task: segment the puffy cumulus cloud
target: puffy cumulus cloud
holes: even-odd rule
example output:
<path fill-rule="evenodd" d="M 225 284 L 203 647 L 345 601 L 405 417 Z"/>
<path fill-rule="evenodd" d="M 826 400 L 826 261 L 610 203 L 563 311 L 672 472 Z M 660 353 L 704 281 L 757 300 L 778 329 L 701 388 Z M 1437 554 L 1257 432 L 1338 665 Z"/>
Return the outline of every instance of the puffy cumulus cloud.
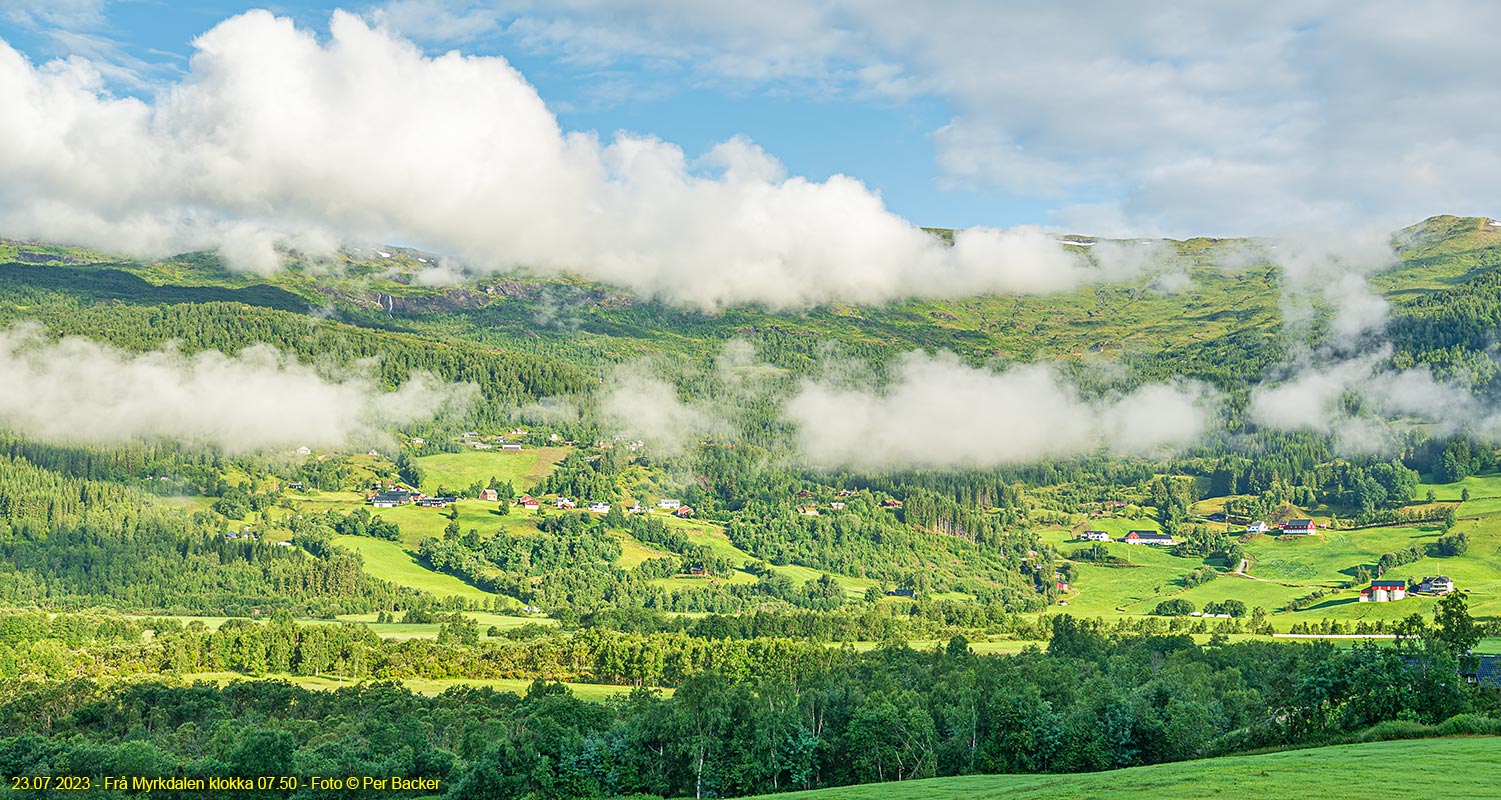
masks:
<path fill-rule="evenodd" d="M 231 452 L 302 446 L 338 446 L 384 441 L 386 429 L 462 410 L 476 394 L 475 386 L 446 384 L 424 373 L 416 373 L 396 391 L 384 391 L 364 379 L 329 380 L 266 345 L 255 345 L 232 357 L 210 350 L 190 357 L 171 350 L 132 354 L 82 338 L 48 339 L 40 327 L 28 324 L 0 333 L 0 423 L 37 439 L 55 442 L 115 442 L 159 438 L 217 445 Z"/>
<path fill-rule="evenodd" d="M 969 367 L 951 355 L 933 356 L 913 352 L 899 364 L 887 385 L 879 391 L 808 380 L 786 405 L 785 418 L 797 426 L 801 455 L 815 465 L 867 468 L 912 467 L 979 467 L 1069 456 L 1105 450 L 1118 453 L 1143 454 L 1185 446 L 1197 440 L 1217 415 L 1218 399 L 1202 386 L 1187 383 L 1146 385 L 1126 395 L 1088 402 L 1053 368 L 1041 365 L 1019 366 L 1000 373 Z"/>
<path fill-rule="evenodd" d="M 453 28 L 442 21 L 457 15 L 507 31 L 522 47 L 593 64 L 633 59 L 647 66 L 645 81 L 715 80 L 903 98 L 919 94 L 942 98 L 954 116 L 934 132 L 938 166 L 951 182 L 1057 198 L 1063 224 L 1111 236 L 1153 231 L 1174 235 L 1282 233 L 1313 221 L 1336 227 L 1375 219 L 1389 229 L 1438 212 L 1494 214 L 1494 187 L 1501 179 L 1501 153 L 1492 144 L 1501 97 L 1501 51 L 1493 45 L 1501 7 L 1481 0 L 1415 4 L 1398 0 L 1371 0 L 1354 6 L 1329 0 L 1232 0 L 1215 3 L 1144 4 L 1091 0 L 1063 4 L 959 0 L 909 4 L 887 0 L 773 0 L 732 6 L 649 0 L 401 0 L 448 12 L 400 16 L 411 35 L 440 39 Z"/>
<path fill-rule="evenodd" d="M 267 12 L 256 11 L 226 20 L 197 39 L 187 74 L 149 102 L 107 95 L 96 72 L 78 60 L 34 66 L 9 46 L 0 45 L 0 141 L 0 227 L 14 234 L 80 242 L 140 255 L 215 246 L 235 268 L 259 272 L 276 269 L 278 245 L 319 256 L 343 240 L 374 241 L 399 238 L 459 257 L 476 270 L 570 271 L 680 303 L 710 308 L 746 301 L 797 308 L 832 301 L 877 303 L 903 296 L 1062 291 L 1109 274 L 1068 252 L 1040 230 L 969 229 L 950 248 L 885 208 L 880 197 L 854 178 L 838 175 L 821 182 L 786 175 L 780 163 L 746 139 L 731 139 L 692 162 L 676 145 L 623 133 L 605 143 L 590 133 L 564 132 L 531 85 L 503 59 L 448 53 L 430 58 L 409 42 L 343 11 L 334 13 L 326 42 Z"/>

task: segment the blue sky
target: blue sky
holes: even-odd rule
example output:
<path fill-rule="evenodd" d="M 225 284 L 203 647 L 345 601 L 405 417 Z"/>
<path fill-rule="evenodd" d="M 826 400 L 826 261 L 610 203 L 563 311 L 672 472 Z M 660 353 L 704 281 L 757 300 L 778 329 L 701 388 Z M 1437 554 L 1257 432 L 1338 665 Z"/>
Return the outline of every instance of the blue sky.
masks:
<path fill-rule="evenodd" d="M 953 113 L 944 97 L 926 94 L 898 99 L 829 90 L 793 81 L 762 85 L 726 80 L 705 86 L 690 66 L 622 55 L 609 65 L 583 64 L 518 41 L 516 36 L 494 32 L 459 45 L 467 53 L 500 55 L 516 66 L 537 89 L 566 128 L 608 134 L 621 129 L 652 135 L 677 144 L 693 155 L 737 134 L 747 136 L 780 159 L 791 173 L 821 180 L 839 172 L 857 178 L 879 192 L 889 208 L 917 224 L 936 227 L 1007 226 L 1052 223 L 1049 210 L 1060 205 L 1060 197 L 1021 194 L 991 187 L 950 185 L 937 168 L 933 132 L 947 124 Z M 299 26 L 326 34 L 330 14 L 336 7 L 368 12 L 377 7 L 366 4 L 166 2 L 162 0 L 118 0 L 99 4 L 100 24 L 75 25 L 74 31 L 111 43 L 146 84 L 113 81 L 111 91 L 145 96 L 182 73 L 193 51 L 192 40 L 225 18 L 261 7 L 297 20 Z M 20 23 L 0 16 L 0 36 L 38 63 L 70 54 L 78 49 L 55 37 L 59 26 Z M 424 43 L 433 54 L 450 48 L 449 42 Z M 621 98 L 615 88 L 632 86 L 631 95 Z"/>

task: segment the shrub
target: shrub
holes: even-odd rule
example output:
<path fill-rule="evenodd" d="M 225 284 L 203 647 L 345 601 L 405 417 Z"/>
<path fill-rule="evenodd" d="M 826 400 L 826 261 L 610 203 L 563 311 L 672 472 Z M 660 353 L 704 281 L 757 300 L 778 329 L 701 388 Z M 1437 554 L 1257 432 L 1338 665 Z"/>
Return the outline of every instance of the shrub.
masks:
<path fill-rule="evenodd" d="M 1395 740 L 1428 738 L 1435 735 L 1436 728 L 1413 720 L 1388 720 L 1372 726 L 1359 733 L 1356 739 L 1361 742 L 1371 742 Z"/>
<path fill-rule="evenodd" d="M 1442 736 L 1479 735 L 1490 736 L 1501 735 L 1501 720 L 1478 714 L 1461 714 L 1450 718 L 1436 726 L 1437 733 Z"/>
<path fill-rule="evenodd" d="M 1159 602 L 1151 614 L 1158 616 L 1183 616 L 1191 614 L 1196 610 L 1194 604 L 1187 600 L 1179 598 L 1174 598 Z"/>

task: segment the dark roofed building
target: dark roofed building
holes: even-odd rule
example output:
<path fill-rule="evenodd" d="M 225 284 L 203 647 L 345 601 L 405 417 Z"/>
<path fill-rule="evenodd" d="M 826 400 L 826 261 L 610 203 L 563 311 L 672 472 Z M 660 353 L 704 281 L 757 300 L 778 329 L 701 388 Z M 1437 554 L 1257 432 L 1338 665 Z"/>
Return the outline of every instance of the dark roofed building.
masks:
<path fill-rule="evenodd" d="M 384 508 L 391 508 L 412 503 L 413 499 L 412 493 L 405 490 L 399 489 L 379 492 L 372 496 L 370 501 L 375 507 Z"/>

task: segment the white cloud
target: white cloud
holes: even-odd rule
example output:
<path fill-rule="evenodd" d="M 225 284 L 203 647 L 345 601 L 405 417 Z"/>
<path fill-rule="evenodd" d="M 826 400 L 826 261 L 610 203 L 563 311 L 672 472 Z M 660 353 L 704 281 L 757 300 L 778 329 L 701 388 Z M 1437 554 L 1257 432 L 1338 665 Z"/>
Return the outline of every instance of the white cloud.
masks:
<path fill-rule="evenodd" d="M 530 85 L 503 60 L 448 53 L 434 58 L 351 15 L 335 12 L 327 43 L 264 11 L 227 20 L 200 38 L 186 77 L 149 103 L 102 94 L 99 75 L 81 62 L 55 62 L 37 69 L 9 47 L 0 47 L 0 140 L 0 227 L 14 234 L 77 241 L 139 255 L 212 245 L 240 270 L 274 270 L 278 242 L 318 256 L 341 240 L 371 241 L 398 238 L 460 257 L 475 269 L 571 271 L 684 304 L 713 308 L 744 301 L 793 308 L 833 301 L 880 303 L 897 297 L 1064 290 L 1106 276 L 1037 229 L 964 231 L 950 248 L 886 209 L 878 196 L 855 179 L 837 175 L 821 183 L 785 174 L 778 161 L 740 137 L 716 146 L 695 165 L 673 144 L 623 133 L 607 144 L 585 133 L 565 133 Z"/>
<path fill-rule="evenodd" d="M 731 6 L 640 0 L 570 0 L 546 4 L 519 0 L 452 0 L 441 5 L 503 28 L 525 47 L 566 58 L 604 64 L 632 58 L 645 67 L 643 81 L 732 81 L 821 94 L 834 90 L 942 97 L 954 116 L 934 134 L 938 165 L 950 182 L 1059 198 L 1061 223 L 1107 236 L 1154 232 L 1176 235 L 1282 234 L 1310 225 L 1341 226 L 1373 221 L 1388 229 L 1437 213 L 1493 214 L 1501 157 L 1493 141 L 1501 99 L 1501 51 L 1494 44 L 1501 6 L 1479 0 L 1427 3 L 1375 0 L 1354 5 L 1323 0 L 1236 0 L 1214 3 L 1139 4 L 1092 0 L 1062 4 L 968 0 L 904 3 L 887 0 L 776 0 Z M 404 31 L 441 39 L 443 30 L 414 18 Z"/>
<path fill-rule="evenodd" d="M 383 441 L 387 429 L 461 410 L 476 394 L 475 386 L 445 384 L 425 373 L 417 373 L 395 391 L 384 391 L 365 379 L 330 380 L 265 345 L 252 346 L 231 357 L 214 350 L 187 356 L 171 350 L 133 354 L 77 337 L 52 342 L 38 326 L 27 325 L 0 332 L 0 423 L 43 441 L 99 443 L 161 438 L 217 445 L 231 452 L 303 446 L 337 446 Z"/>
<path fill-rule="evenodd" d="M 1107 451 L 1117 453 L 1146 454 L 1183 447 L 1196 442 L 1217 415 L 1218 399 L 1197 384 L 1150 384 L 1126 395 L 1088 402 L 1052 367 L 1041 365 L 1016 366 L 999 373 L 967 366 L 952 356 L 911 353 L 898 365 L 890 382 L 879 391 L 808 380 L 786 406 L 785 415 L 798 429 L 798 446 L 805 459 L 819 466 L 849 466 L 874 469 L 897 467 L 983 467 Z"/>

